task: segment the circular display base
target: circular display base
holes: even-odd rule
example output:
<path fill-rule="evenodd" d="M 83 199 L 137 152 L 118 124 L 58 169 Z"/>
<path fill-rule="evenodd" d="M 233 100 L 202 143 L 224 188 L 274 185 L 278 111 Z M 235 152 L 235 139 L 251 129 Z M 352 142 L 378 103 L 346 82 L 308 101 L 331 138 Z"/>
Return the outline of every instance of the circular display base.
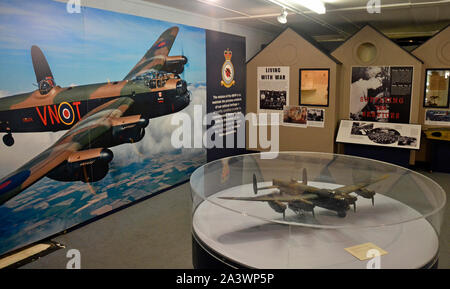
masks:
<path fill-rule="evenodd" d="M 264 202 L 245 202 L 235 201 L 237 206 L 242 206 L 240 213 L 229 208 L 229 204 L 225 208 L 217 204 L 219 196 L 242 196 L 243 192 L 248 191 L 247 185 L 241 185 L 215 194 L 199 205 L 193 216 L 193 261 L 196 268 L 223 266 L 243 268 L 273 269 L 324 268 L 354 268 L 363 269 L 367 268 L 368 260 L 360 261 L 345 250 L 345 248 L 371 242 L 389 253 L 380 257 L 380 267 L 384 269 L 393 268 L 429 268 L 435 266 L 439 247 L 437 234 L 428 221 L 422 218 L 407 222 L 388 226 L 360 227 L 374 222 L 380 224 L 385 220 L 397 219 L 399 215 L 419 215 L 416 211 L 404 204 L 388 197 L 377 194 L 375 207 L 368 206 L 359 200 L 361 208 L 355 213 L 350 210 L 346 218 L 340 218 L 329 212 L 323 211 L 316 213 L 317 219 L 336 220 L 340 225 L 344 222 L 356 224 L 356 227 L 334 228 L 318 228 L 292 224 L 294 218 L 299 217 L 299 221 L 314 220 L 312 216 L 286 216 L 289 222 L 284 224 L 281 215 L 275 212 Z M 260 217 L 250 217 L 247 212 Z M 281 222 L 272 222 L 271 218 Z"/>

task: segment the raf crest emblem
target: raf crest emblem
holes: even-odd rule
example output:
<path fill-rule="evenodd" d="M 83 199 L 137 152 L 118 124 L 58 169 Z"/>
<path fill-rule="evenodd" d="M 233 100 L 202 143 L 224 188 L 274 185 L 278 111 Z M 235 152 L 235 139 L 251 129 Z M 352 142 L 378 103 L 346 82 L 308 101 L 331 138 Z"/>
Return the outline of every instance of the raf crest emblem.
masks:
<path fill-rule="evenodd" d="M 234 76 L 234 67 L 231 61 L 232 55 L 232 50 L 228 49 L 224 51 L 224 53 L 225 61 L 222 67 L 222 78 L 221 85 L 227 87 L 225 88 L 229 88 L 234 85 L 235 85 Z"/>

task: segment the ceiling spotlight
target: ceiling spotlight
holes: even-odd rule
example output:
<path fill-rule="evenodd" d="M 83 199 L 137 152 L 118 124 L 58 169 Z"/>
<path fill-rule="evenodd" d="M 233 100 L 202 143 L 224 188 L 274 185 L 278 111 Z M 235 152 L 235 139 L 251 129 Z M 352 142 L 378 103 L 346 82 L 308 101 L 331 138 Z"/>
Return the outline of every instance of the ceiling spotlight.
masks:
<path fill-rule="evenodd" d="M 287 16 L 288 14 L 285 8 L 283 8 L 281 15 L 280 14 L 277 18 L 278 22 L 282 24 L 286 24 L 287 22 Z"/>

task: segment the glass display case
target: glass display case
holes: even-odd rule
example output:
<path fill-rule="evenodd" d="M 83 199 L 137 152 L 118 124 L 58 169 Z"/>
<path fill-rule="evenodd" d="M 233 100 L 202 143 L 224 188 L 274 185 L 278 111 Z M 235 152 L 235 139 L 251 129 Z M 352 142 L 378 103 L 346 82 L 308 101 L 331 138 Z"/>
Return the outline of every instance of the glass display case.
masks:
<path fill-rule="evenodd" d="M 439 246 L 438 238 L 446 200 L 446 193 L 436 182 L 425 176 L 405 168 L 378 161 L 351 156 L 321 153 L 289 152 L 275 156 L 263 153 L 236 156 L 215 161 L 202 166 L 193 173 L 190 180 L 193 200 L 192 232 L 193 238 L 193 263 L 196 268 L 226 267 L 270 269 L 282 268 L 366 268 L 373 265 L 374 257 L 378 257 L 377 264 L 380 268 L 426 268 L 435 266 L 438 258 Z M 350 249 L 365 244 L 379 248 L 381 256 L 372 250 L 356 254 Z"/>

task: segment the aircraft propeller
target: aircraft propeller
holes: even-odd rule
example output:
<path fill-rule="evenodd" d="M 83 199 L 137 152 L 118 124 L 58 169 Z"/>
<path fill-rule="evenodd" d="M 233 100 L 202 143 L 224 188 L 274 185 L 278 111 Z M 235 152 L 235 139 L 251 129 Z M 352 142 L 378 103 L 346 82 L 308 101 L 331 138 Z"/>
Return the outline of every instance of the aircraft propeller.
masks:
<path fill-rule="evenodd" d="M 254 194 L 256 195 L 258 190 L 257 185 L 257 181 L 256 176 L 257 175 L 253 174 L 253 186 Z"/>

